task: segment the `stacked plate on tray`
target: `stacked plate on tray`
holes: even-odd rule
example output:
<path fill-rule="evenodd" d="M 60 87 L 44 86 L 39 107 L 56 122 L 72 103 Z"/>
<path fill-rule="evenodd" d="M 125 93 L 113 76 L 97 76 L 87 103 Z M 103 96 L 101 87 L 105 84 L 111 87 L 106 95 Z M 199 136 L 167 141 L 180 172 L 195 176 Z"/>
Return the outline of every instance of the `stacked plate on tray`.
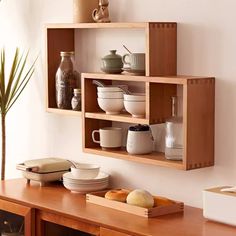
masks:
<path fill-rule="evenodd" d="M 81 193 L 87 193 L 102 190 L 108 188 L 109 182 L 109 175 L 103 172 L 99 172 L 99 174 L 94 178 L 87 179 L 79 178 L 76 177 L 70 172 L 63 174 L 63 184 L 65 187 L 66 188 L 72 192 Z"/>

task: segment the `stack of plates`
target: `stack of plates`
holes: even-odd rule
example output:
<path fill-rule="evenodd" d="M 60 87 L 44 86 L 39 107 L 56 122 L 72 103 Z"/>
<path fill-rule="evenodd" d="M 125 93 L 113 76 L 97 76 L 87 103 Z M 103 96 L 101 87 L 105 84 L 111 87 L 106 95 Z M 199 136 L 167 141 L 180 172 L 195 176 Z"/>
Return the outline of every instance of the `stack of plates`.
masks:
<path fill-rule="evenodd" d="M 63 185 L 72 192 L 85 193 L 87 193 L 102 190 L 107 188 L 109 184 L 109 175 L 103 172 L 100 172 L 96 178 L 92 179 L 79 179 L 74 177 L 70 172 L 63 174 Z"/>

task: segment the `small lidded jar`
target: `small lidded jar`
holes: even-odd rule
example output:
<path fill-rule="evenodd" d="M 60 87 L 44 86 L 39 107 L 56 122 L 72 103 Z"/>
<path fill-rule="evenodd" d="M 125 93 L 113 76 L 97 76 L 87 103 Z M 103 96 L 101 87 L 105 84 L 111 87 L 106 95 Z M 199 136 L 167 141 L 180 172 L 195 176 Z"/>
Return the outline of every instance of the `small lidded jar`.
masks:
<path fill-rule="evenodd" d="M 123 65 L 122 58 L 118 53 L 117 55 L 116 50 L 110 50 L 110 54 L 107 55 L 102 58 L 102 65 L 101 70 L 106 73 L 111 74 L 120 74 L 123 70 L 122 71 Z"/>
<path fill-rule="evenodd" d="M 72 110 L 77 111 L 81 111 L 81 89 L 74 89 L 74 95 L 71 101 Z"/>

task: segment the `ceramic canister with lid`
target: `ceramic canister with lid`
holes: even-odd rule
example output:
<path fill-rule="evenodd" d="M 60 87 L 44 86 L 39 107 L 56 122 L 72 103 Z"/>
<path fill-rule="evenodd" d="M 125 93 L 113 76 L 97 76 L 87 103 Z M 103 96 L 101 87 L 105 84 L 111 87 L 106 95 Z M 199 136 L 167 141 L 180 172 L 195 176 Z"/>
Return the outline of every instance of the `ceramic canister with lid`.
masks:
<path fill-rule="evenodd" d="M 133 126 L 129 127 L 127 141 L 127 152 L 130 154 L 136 155 L 147 154 L 151 153 L 153 151 L 153 147 L 154 141 L 150 126 L 144 125 L 136 125 L 138 126 Z"/>
<path fill-rule="evenodd" d="M 116 53 L 116 50 L 110 50 L 110 54 L 107 55 L 102 58 L 102 65 L 101 70 L 106 73 L 113 74 L 118 74 L 122 72 L 123 65 L 122 58 L 121 56 Z"/>

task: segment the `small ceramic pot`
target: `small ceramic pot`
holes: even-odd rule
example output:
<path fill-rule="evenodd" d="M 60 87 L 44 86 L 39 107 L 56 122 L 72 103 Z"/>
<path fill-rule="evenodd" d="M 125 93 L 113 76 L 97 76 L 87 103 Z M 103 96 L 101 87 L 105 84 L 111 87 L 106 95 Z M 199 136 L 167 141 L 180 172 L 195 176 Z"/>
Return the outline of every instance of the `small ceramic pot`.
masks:
<path fill-rule="evenodd" d="M 113 74 L 118 74 L 122 72 L 123 65 L 122 58 L 120 55 L 116 54 L 116 50 L 110 50 L 110 54 L 103 57 L 102 60 L 102 66 L 101 70 L 106 73 Z"/>
<path fill-rule="evenodd" d="M 149 126 L 137 125 L 139 126 L 134 126 L 129 128 L 127 140 L 127 152 L 132 155 L 136 155 L 149 154 L 153 151 L 153 147 L 154 141 L 151 130 Z"/>

